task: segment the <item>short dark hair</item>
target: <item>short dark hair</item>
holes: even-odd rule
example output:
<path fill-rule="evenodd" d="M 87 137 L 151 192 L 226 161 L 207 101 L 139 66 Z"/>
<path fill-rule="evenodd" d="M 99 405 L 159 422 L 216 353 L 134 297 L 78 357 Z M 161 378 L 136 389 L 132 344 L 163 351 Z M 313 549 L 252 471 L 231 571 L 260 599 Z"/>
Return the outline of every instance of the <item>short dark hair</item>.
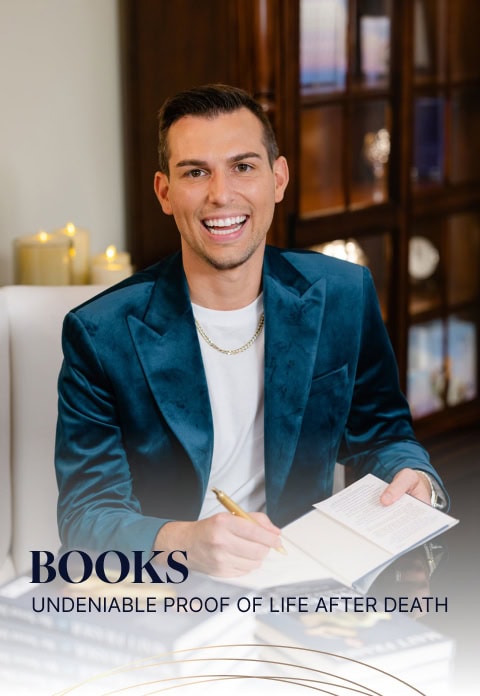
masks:
<path fill-rule="evenodd" d="M 168 159 L 169 161 L 168 133 L 171 126 L 184 116 L 198 116 L 208 118 L 214 118 L 223 113 L 230 113 L 242 108 L 246 108 L 258 118 L 263 128 L 263 142 L 267 151 L 269 162 L 272 167 L 279 154 L 278 148 L 274 132 L 268 116 L 260 104 L 243 89 L 223 84 L 209 84 L 182 91 L 166 100 L 158 113 L 159 135 L 158 147 L 159 169 L 162 173 L 169 174 Z"/>

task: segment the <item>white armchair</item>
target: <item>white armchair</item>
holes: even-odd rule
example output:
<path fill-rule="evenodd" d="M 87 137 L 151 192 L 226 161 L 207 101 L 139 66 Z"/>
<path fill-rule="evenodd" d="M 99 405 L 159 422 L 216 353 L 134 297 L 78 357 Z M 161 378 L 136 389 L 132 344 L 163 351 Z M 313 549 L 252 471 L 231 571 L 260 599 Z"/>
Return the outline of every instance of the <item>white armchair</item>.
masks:
<path fill-rule="evenodd" d="M 39 549 L 57 550 L 59 545 L 56 520 L 56 505 L 57 491 L 54 468 L 54 446 L 57 406 L 57 380 L 62 358 L 61 347 L 61 328 L 64 315 L 73 307 L 83 302 L 102 290 L 99 286 L 42 287 L 32 286 L 9 286 L 0 289 L 0 378 L 1 382 L 0 407 L 0 580 L 5 580 L 14 573 L 28 572 L 30 564 L 30 550 Z"/>

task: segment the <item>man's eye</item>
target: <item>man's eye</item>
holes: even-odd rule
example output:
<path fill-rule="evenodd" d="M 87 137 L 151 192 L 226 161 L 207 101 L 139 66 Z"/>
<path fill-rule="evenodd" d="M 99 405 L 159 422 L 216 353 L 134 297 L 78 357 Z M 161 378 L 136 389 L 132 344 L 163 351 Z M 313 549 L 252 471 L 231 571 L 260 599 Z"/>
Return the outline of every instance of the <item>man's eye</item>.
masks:
<path fill-rule="evenodd" d="M 238 163 L 236 167 L 237 171 L 241 172 L 239 173 L 244 173 L 249 172 L 253 169 L 252 165 L 251 165 L 247 163 Z"/>
<path fill-rule="evenodd" d="M 203 170 L 199 169 L 193 169 L 186 172 L 186 176 L 189 177 L 194 178 L 198 178 L 204 175 L 204 174 Z"/>

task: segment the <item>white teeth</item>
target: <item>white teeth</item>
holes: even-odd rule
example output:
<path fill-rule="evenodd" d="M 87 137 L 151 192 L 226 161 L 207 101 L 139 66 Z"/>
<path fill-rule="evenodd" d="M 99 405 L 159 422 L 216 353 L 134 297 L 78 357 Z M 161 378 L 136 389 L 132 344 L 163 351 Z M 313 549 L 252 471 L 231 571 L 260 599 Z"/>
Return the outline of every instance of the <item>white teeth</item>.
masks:
<path fill-rule="evenodd" d="M 230 227 L 234 225 L 238 225 L 244 223 L 247 218 L 244 216 L 236 216 L 222 219 L 213 219 L 205 220 L 204 223 L 207 227 L 212 228 L 219 228 Z"/>

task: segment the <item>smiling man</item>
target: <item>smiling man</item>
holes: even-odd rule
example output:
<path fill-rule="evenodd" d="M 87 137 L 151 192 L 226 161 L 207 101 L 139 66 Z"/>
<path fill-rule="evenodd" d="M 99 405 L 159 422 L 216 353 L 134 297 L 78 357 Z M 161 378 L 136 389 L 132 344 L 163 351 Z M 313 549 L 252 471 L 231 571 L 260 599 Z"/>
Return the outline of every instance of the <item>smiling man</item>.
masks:
<path fill-rule="evenodd" d="M 56 466 L 59 486 L 59 530 L 65 548 L 186 550 L 191 568 L 222 576 L 243 574 L 259 565 L 271 547 L 279 546 L 280 526 L 308 511 L 312 504 L 331 494 L 335 461 L 354 467 L 358 475 L 371 472 L 390 482 L 382 501 L 389 505 L 405 492 L 431 503 L 442 488 L 426 454 L 413 436 L 408 407 L 400 391 L 394 357 L 382 321 L 371 277 L 367 269 L 313 253 L 285 251 L 265 246 L 276 203 L 282 200 L 288 181 L 288 165 L 279 153 L 271 126 L 261 107 L 242 90 L 222 85 L 211 85 L 183 92 L 166 101 L 159 114 L 159 170 L 155 175 L 154 190 L 165 214 L 173 215 L 180 235 L 181 252 L 132 277 L 67 315 L 64 328 L 64 362 L 60 378 Z M 222 488 L 253 516 L 256 523 L 225 512 L 210 489 Z"/>
<path fill-rule="evenodd" d="M 262 140 L 262 123 L 247 108 L 243 107 L 233 112 L 219 115 L 215 119 L 186 116 L 171 125 L 168 136 L 169 151 L 168 170 L 156 173 L 155 180 L 155 191 L 165 213 L 174 215 L 181 236 L 184 270 L 194 278 L 203 270 L 227 271 L 243 266 L 239 273 L 253 275 L 257 286 L 253 299 L 257 296 L 266 236 L 273 216 L 275 203 L 281 200 L 288 181 L 288 167 L 284 157 L 276 157 L 271 163 Z M 218 283 L 226 274 L 210 274 L 212 283 Z"/>

